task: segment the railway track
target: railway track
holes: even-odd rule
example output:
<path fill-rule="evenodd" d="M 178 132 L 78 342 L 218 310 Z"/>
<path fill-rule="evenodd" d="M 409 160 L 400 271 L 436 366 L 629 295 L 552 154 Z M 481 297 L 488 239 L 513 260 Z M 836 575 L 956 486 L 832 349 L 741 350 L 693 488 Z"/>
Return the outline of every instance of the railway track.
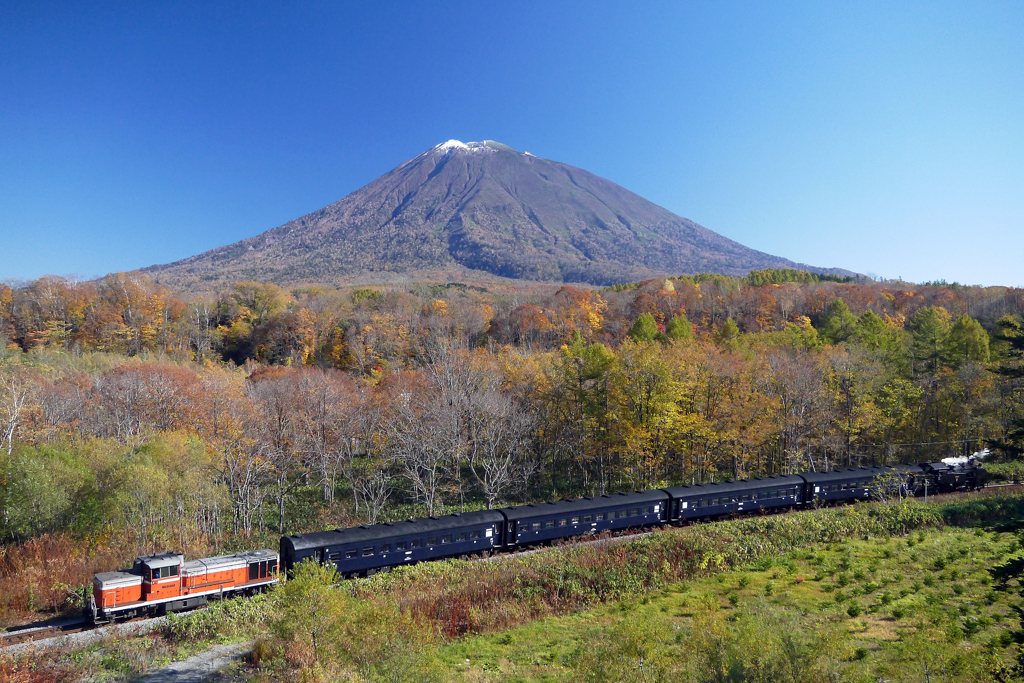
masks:
<path fill-rule="evenodd" d="M 0 648 L 5 648 L 14 645 L 76 633 L 93 628 L 86 619 L 78 619 L 49 624 L 38 622 L 19 627 L 0 633 Z"/>
<path fill-rule="evenodd" d="M 152 619 L 161 617 L 135 618 L 109 625 L 95 626 L 85 619 L 69 620 L 57 622 L 37 622 L 0 632 L 0 650 L 14 645 L 43 640 L 81 632 Z M 509 553 L 497 553 L 484 557 L 471 559 L 481 562 L 499 561 L 532 555 L 568 545 L 586 546 L 599 544 L 624 542 L 649 536 L 679 526 L 666 524 L 657 528 L 643 531 L 634 531 L 617 535 L 605 535 L 585 540 L 579 537 L 549 546 L 534 547 Z M 928 498 L 943 498 L 955 496 L 968 496 L 982 491 L 1007 488 L 1024 488 L 1024 485 L 1016 483 L 986 485 L 978 491 L 948 493 L 933 495 Z M 795 510 L 787 509 L 767 514 L 787 514 Z"/>

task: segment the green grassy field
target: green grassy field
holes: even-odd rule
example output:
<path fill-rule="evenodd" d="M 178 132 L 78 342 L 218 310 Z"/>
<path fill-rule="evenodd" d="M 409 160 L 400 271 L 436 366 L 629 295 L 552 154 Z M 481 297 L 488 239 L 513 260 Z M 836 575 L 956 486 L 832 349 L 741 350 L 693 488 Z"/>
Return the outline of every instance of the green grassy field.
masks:
<path fill-rule="evenodd" d="M 1015 534 L 949 528 L 914 532 L 908 536 L 859 539 L 800 548 L 774 559 L 766 558 L 742 569 L 683 583 L 572 615 L 540 620 L 500 633 L 470 638 L 442 647 L 442 657 L 452 674 L 470 681 L 654 680 L 693 681 L 953 681 L 998 680 L 994 672 L 1013 662 L 1015 630 L 1019 627 L 1015 609 L 1022 602 L 1016 590 L 999 587 L 988 571 L 1021 549 Z"/>

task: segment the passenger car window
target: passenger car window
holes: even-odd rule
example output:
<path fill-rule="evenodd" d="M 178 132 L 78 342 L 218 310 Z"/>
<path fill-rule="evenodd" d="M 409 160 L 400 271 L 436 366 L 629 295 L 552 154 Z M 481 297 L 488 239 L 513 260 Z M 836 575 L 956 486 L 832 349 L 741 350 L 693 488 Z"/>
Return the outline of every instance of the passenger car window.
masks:
<path fill-rule="evenodd" d="M 385 553 L 390 552 L 391 548 L 390 544 L 383 544 L 380 549 L 380 553 Z"/>
<path fill-rule="evenodd" d="M 413 539 L 410 543 L 410 548 L 418 548 L 422 547 L 422 540 L 420 539 Z"/>
<path fill-rule="evenodd" d="M 427 543 L 430 547 L 431 546 L 437 545 L 437 537 L 431 537 L 427 539 Z"/>
<path fill-rule="evenodd" d="M 406 549 L 406 543 L 407 542 L 403 541 L 401 542 L 397 542 L 396 545 L 396 550 L 401 551 Z"/>
<path fill-rule="evenodd" d="M 374 553 L 374 549 L 371 545 L 371 547 L 364 547 L 362 551 L 362 556 L 372 556 Z"/>
<path fill-rule="evenodd" d="M 352 548 L 345 550 L 345 555 L 346 559 L 356 558 L 357 554 L 357 550 L 353 548 Z"/>
<path fill-rule="evenodd" d="M 555 524 L 555 520 L 547 520 L 544 524 L 545 529 L 546 528 L 554 528 Z"/>
<path fill-rule="evenodd" d="M 567 524 L 567 518 L 563 518 L 558 520 L 558 526 L 566 526 Z"/>
<path fill-rule="evenodd" d="M 468 536 L 467 537 L 467 533 L 458 533 L 456 539 L 458 541 L 466 541 Z"/>
<path fill-rule="evenodd" d="M 582 518 L 584 523 L 588 523 L 592 522 L 592 516 L 590 515 L 586 515 Z"/>
<path fill-rule="evenodd" d="M 578 517 L 572 517 L 571 519 L 571 523 L 574 524 L 578 524 L 580 520 L 581 519 L 577 516 Z"/>
<path fill-rule="evenodd" d="M 604 521 L 605 517 L 605 513 L 597 513 L 596 516 L 596 521 Z"/>
<path fill-rule="evenodd" d="M 469 537 L 471 539 L 479 539 L 481 536 L 481 532 L 477 530 L 475 530 L 470 532 Z"/>
<path fill-rule="evenodd" d="M 442 544 L 452 543 L 452 536 L 450 535 L 444 535 L 441 540 Z"/>
<path fill-rule="evenodd" d="M 541 523 L 539 522 L 536 522 L 532 523 L 531 528 L 533 531 L 537 531 L 541 529 Z"/>

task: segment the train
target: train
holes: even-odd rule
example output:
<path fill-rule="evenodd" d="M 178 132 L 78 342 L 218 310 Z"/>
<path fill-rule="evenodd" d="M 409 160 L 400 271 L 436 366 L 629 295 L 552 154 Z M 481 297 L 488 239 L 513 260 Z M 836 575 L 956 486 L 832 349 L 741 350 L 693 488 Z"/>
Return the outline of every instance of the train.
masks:
<path fill-rule="evenodd" d="M 987 475 L 976 460 L 949 461 L 887 467 L 872 467 L 759 478 L 551 501 L 544 503 L 345 528 L 281 537 L 279 550 L 283 568 L 288 573 L 300 562 L 309 560 L 333 565 L 343 577 L 365 576 L 398 566 L 445 558 L 485 556 L 584 535 L 669 524 L 686 524 L 745 514 L 839 504 L 870 499 L 874 490 L 885 482 L 894 495 L 913 496 L 973 490 L 983 487 Z"/>
<path fill-rule="evenodd" d="M 87 619 L 95 624 L 193 609 L 207 604 L 212 599 L 251 594 L 274 586 L 303 560 L 332 565 L 345 578 L 369 575 L 398 566 L 454 557 L 477 557 L 517 550 L 589 534 L 649 528 L 657 525 L 694 523 L 739 515 L 840 504 L 869 499 L 883 481 L 896 495 L 913 496 L 980 489 L 988 476 L 974 457 L 913 465 L 861 468 L 795 475 L 754 478 L 571 499 L 283 536 L 278 550 L 263 549 L 185 562 L 182 554 L 170 552 L 138 557 L 131 569 L 96 574 L 85 609 Z"/>
<path fill-rule="evenodd" d="M 92 589 L 85 606 L 85 616 L 93 625 L 189 610 L 204 606 L 212 599 L 255 594 L 277 583 L 280 577 L 279 556 L 275 550 L 261 549 L 185 562 L 182 554 L 168 552 L 137 557 L 131 569 L 99 573 L 94 576 Z"/>

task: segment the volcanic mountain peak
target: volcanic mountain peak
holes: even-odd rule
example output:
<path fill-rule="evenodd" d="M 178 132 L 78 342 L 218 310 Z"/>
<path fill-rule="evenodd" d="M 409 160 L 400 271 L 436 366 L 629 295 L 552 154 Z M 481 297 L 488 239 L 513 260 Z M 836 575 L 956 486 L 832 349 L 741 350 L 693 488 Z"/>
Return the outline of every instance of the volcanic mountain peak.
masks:
<path fill-rule="evenodd" d="M 502 143 L 491 140 L 486 140 L 479 142 L 474 142 L 464 143 L 458 140 L 452 139 L 438 145 L 434 147 L 432 151 L 438 151 L 446 153 L 455 151 L 474 152 L 488 152 L 499 151 L 518 152 L 509 146 Z"/>
<path fill-rule="evenodd" d="M 311 283 L 333 284 L 427 277 L 479 277 L 487 274 L 520 279 L 611 284 L 670 274 L 712 272 L 739 275 L 761 268 L 801 267 L 820 272 L 840 272 L 801 265 L 748 248 L 674 214 L 609 181 L 572 166 L 543 159 L 491 140 L 465 143 L 453 139 L 429 149 L 334 204 L 249 239 L 170 264 L 145 269 L 156 281 L 187 290 L 208 289 L 245 278 L 287 285 Z"/>

